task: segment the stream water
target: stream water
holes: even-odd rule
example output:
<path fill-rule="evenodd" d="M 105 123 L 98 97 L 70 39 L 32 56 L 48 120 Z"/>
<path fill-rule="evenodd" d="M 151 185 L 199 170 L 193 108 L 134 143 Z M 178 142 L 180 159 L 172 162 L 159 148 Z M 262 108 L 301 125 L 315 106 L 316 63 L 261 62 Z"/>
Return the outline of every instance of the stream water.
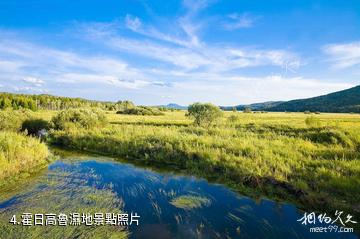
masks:
<path fill-rule="evenodd" d="M 221 185 L 211 184 L 205 180 L 187 176 L 181 176 L 170 173 L 161 173 L 129 164 L 114 161 L 110 158 L 95 156 L 77 156 L 64 157 L 51 164 L 46 171 L 39 175 L 24 188 L 20 189 L 0 203 L 0 213 L 3 225 L 0 229 L 1 239 L 14 238 L 15 233 L 23 238 L 81 238 L 82 234 L 88 231 L 74 231 L 74 226 L 62 227 L 72 232 L 66 233 L 48 229 L 52 226 L 33 226 L 32 232 L 29 228 L 19 225 L 12 225 L 9 221 L 14 214 L 21 219 L 21 214 L 26 212 L 41 213 L 74 213 L 79 212 L 100 213 L 121 212 L 131 215 L 137 213 L 139 224 L 134 223 L 126 229 L 130 238 L 279 238 L 359 238 L 353 233 L 343 233 L 335 232 L 319 233 L 309 232 L 310 225 L 303 225 L 298 220 L 305 214 L 293 205 L 264 199 L 256 200 L 235 193 Z M 110 225 L 103 225 L 96 228 L 113 227 Z M 102 230 L 103 235 L 111 235 Z"/>

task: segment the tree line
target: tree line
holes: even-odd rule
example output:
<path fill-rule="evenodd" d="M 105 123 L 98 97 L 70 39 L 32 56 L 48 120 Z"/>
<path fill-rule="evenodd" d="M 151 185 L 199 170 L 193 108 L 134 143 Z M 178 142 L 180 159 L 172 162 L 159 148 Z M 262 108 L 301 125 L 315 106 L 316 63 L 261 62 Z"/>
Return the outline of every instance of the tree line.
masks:
<path fill-rule="evenodd" d="M 111 110 L 115 111 L 126 110 L 135 107 L 134 103 L 130 101 L 106 102 L 96 101 L 79 98 L 61 97 L 44 94 L 40 95 L 13 94 L 11 93 L 0 93 L 0 109 L 28 109 L 34 111 L 41 109 L 46 110 L 62 110 L 71 108 L 90 107 L 94 107 L 99 108 L 105 110 Z"/>

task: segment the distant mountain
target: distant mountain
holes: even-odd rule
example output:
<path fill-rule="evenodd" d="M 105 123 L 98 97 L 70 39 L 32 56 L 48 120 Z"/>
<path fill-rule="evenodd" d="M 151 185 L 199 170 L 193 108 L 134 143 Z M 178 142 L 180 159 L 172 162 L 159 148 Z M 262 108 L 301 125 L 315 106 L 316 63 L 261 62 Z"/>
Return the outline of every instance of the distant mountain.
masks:
<path fill-rule="evenodd" d="M 169 108 L 170 109 L 174 109 L 187 110 L 188 107 L 186 106 L 179 105 L 175 103 L 170 103 L 166 105 L 161 105 L 161 107 Z"/>
<path fill-rule="evenodd" d="M 263 110 L 272 111 L 285 111 L 298 112 L 309 111 L 316 112 L 314 111 L 325 112 L 349 112 L 360 113 L 360 85 L 355 87 L 348 89 L 325 95 L 311 98 L 303 99 L 293 100 L 286 102 L 281 103 L 274 106 L 268 107 Z"/>
<path fill-rule="evenodd" d="M 301 112 L 306 111 L 317 112 L 335 112 L 344 113 L 349 112 L 360 113 L 360 85 L 355 87 L 321 96 L 304 99 L 300 99 L 288 101 L 270 101 L 261 103 L 257 103 L 245 105 L 229 106 L 221 106 L 220 109 L 231 111 L 235 106 L 236 110 L 242 111 L 247 108 L 257 111 L 269 111 L 282 112 L 286 111 L 293 112 Z"/>
<path fill-rule="evenodd" d="M 227 111 L 233 110 L 234 106 L 235 107 L 237 111 L 241 111 L 247 108 L 249 108 L 252 110 L 263 110 L 268 108 L 273 107 L 282 103 L 284 102 L 282 101 L 267 101 L 269 102 L 255 103 L 246 105 L 228 106 L 221 106 L 220 108 L 224 110 L 229 110 Z"/>

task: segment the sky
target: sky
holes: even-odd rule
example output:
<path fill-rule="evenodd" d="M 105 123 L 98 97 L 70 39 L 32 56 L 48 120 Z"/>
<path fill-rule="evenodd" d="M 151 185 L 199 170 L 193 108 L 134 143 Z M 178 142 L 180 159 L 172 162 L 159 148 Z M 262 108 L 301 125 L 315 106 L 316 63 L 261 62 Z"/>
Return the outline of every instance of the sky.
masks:
<path fill-rule="evenodd" d="M 271 0 L 166 0 L 104 0 L 100 1 L 78 0 L 0 0 L 0 92 L 48 94 L 107 101 L 130 100 L 143 105 L 158 105 L 172 102 L 185 105 L 195 102 L 211 102 L 218 105 L 234 105 L 312 97 L 360 85 L 360 0 Z"/>

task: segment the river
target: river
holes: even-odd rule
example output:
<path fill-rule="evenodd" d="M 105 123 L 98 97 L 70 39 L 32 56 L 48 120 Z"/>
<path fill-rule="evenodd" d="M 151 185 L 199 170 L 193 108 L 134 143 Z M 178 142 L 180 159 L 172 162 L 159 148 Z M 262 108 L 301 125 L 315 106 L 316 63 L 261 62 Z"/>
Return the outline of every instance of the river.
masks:
<path fill-rule="evenodd" d="M 0 203 L 1 234 L 0 238 L 93 238 L 120 238 L 126 235 L 131 238 L 286 238 L 358 238 L 354 233 L 319 233 L 309 232 L 310 225 L 303 225 L 299 220 L 305 214 L 293 205 L 264 199 L 255 200 L 238 194 L 221 185 L 212 184 L 203 179 L 166 172 L 161 172 L 121 162 L 105 157 L 89 155 L 72 155 L 63 157 L 49 165 L 48 169 L 28 182 L 26 186 L 19 189 Z M 128 224 L 133 214 L 133 222 L 130 226 L 119 227 L 110 225 L 86 226 L 77 227 L 73 225 L 63 226 L 23 226 L 21 216 L 25 212 L 31 213 L 34 221 L 34 214 L 65 213 L 69 221 L 71 215 L 86 213 L 91 214 L 99 213 L 106 217 L 106 213 L 124 214 L 128 216 Z M 13 224 L 9 222 L 14 214 L 18 223 Z"/>

